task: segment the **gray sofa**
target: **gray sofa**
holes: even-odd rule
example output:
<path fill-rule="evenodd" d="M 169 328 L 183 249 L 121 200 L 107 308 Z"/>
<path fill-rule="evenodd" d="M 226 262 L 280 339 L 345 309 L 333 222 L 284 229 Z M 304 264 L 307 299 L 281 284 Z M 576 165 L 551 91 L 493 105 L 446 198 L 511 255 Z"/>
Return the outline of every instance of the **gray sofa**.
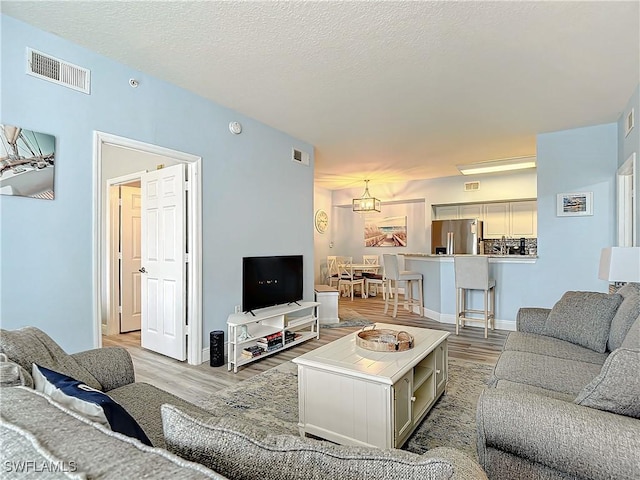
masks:
<path fill-rule="evenodd" d="M 4 478 L 137 478 L 198 479 L 202 478 L 283 479 L 333 478 L 352 479 L 487 479 L 479 464 L 460 452 L 447 448 L 436 448 L 422 455 L 396 450 L 340 446 L 321 441 L 289 435 L 271 435 L 241 421 L 219 417 L 151 385 L 135 381 L 132 359 L 123 348 L 104 348 L 68 355 L 45 333 L 32 327 L 12 331 L 0 330 L 0 352 L 7 357 L 0 365 L 0 431 L 2 442 L 0 457 Z M 89 420 L 34 389 L 30 373 L 33 363 L 60 372 L 107 394 L 125 408 L 144 430 L 154 446 L 150 447 Z"/>
<path fill-rule="evenodd" d="M 640 472 L 640 284 L 626 284 L 614 295 L 591 292 L 567 292 L 552 309 L 521 308 L 517 317 L 517 331 L 509 334 L 488 386 L 479 397 L 477 412 L 478 439 L 477 445 L 480 462 L 490 479 L 536 478 L 541 479 L 639 479 Z"/>

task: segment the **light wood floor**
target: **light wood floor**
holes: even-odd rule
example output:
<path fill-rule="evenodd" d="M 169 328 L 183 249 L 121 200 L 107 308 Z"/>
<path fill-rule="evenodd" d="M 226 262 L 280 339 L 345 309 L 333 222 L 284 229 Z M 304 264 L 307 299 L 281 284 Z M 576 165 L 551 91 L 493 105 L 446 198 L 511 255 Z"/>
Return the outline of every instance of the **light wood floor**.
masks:
<path fill-rule="evenodd" d="M 180 362 L 144 349 L 140 348 L 140 332 L 136 332 L 112 336 L 103 336 L 103 346 L 123 346 L 132 354 L 136 376 L 136 380 L 150 383 L 187 400 L 200 397 L 208 391 L 213 392 L 238 383 L 307 352 L 357 330 L 362 327 L 320 329 L 320 340 L 311 340 L 240 368 L 237 374 L 227 371 L 227 366 L 219 367 L 210 367 L 208 362 L 195 366 Z M 508 332 L 497 330 L 489 333 L 489 338 L 485 340 L 483 328 L 465 327 L 458 337 L 454 334 L 449 337 L 449 357 L 495 365 Z M 430 328 L 455 332 L 455 326 L 441 323 L 414 314 L 400 308 L 396 319 L 384 314 L 384 302 L 380 296 L 365 299 L 355 298 L 353 302 L 348 299 L 340 298 L 338 311 L 343 312 L 347 309 L 355 310 L 364 317 L 374 322 Z"/>

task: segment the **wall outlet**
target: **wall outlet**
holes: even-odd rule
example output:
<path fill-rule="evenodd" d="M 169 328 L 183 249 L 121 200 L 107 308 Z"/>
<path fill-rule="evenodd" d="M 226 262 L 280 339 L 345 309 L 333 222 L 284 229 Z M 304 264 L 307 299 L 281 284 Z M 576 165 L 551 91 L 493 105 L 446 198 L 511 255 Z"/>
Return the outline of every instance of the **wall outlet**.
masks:
<path fill-rule="evenodd" d="M 241 311 L 241 305 L 236 305 L 234 308 L 234 313 L 240 313 Z"/>

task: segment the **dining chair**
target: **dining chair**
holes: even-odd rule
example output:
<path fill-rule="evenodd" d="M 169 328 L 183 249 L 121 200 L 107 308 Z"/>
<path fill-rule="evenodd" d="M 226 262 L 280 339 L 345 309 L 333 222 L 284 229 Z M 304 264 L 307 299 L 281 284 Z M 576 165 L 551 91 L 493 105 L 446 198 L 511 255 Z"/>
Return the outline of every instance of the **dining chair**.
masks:
<path fill-rule="evenodd" d="M 454 265 L 456 296 L 456 336 L 459 332 L 459 326 L 465 327 L 465 320 L 478 320 L 468 314 L 482 315 L 482 320 L 484 320 L 484 337 L 488 338 L 488 328 L 490 323 L 492 331 L 494 330 L 495 318 L 495 289 L 496 283 L 494 279 L 490 278 L 489 269 L 489 257 L 485 256 L 463 255 L 465 256 L 454 256 Z M 467 308 L 467 290 L 482 290 L 484 293 L 484 301 L 483 310 Z"/>
<path fill-rule="evenodd" d="M 334 286 L 338 287 L 340 272 L 338 265 L 338 256 L 327 256 L 327 282 L 329 286 Z"/>
<path fill-rule="evenodd" d="M 372 296 L 371 287 L 375 286 L 377 289 L 379 284 L 384 299 L 386 299 L 386 291 L 385 280 L 382 266 L 379 262 L 380 258 L 378 255 L 363 255 L 363 265 L 373 265 L 377 268 L 365 268 L 362 270 L 362 274 L 365 280 L 365 290 L 367 297 Z"/>
<path fill-rule="evenodd" d="M 353 301 L 355 286 L 359 284 L 362 298 L 366 298 L 366 295 L 364 285 L 364 277 L 356 274 L 354 270 L 352 257 L 342 257 L 338 262 L 338 266 L 340 271 L 339 282 L 339 290 L 342 290 L 342 287 L 348 287 L 352 301 Z"/>
<path fill-rule="evenodd" d="M 396 291 L 394 299 L 394 304 L 393 317 L 396 318 L 397 314 L 399 291 L 399 282 L 406 282 L 404 290 L 404 295 L 403 302 L 406 308 L 411 310 L 414 306 L 419 307 L 419 315 L 424 317 L 423 290 L 423 278 L 422 273 L 400 269 L 400 256 L 396 254 L 384 254 L 383 257 L 387 287 L 389 293 L 385 300 L 385 306 L 384 313 L 387 314 L 389 305 L 389 300 L 394 287 Z M 418 293 L 418 298 L 413 298 L 413 283 L 417 281 Z"/>

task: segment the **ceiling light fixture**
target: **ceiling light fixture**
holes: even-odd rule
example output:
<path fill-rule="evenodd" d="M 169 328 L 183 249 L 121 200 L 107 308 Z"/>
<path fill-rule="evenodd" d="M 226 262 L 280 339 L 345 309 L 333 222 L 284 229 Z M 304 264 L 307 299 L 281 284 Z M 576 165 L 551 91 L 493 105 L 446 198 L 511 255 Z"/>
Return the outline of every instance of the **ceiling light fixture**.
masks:
<path fill-rule="evenodd" d="M 458 170 L 464 175 L 468 175 L 499 172 L 513 170 L 527 169 L 536 167 L 536 156 L 530 156 L 528 157 L 519 157 L 496 160 L 462 165 L 457 165 Z"/>
<path fill-rule="evenodd" d="M 368 189 L 368 184 L 369 180 L 365 180 L 365 190 L 361 198 L 353 198 L 353 212 L 381 212 L 381 201 L 376 198 L 371 196 Z"/>

